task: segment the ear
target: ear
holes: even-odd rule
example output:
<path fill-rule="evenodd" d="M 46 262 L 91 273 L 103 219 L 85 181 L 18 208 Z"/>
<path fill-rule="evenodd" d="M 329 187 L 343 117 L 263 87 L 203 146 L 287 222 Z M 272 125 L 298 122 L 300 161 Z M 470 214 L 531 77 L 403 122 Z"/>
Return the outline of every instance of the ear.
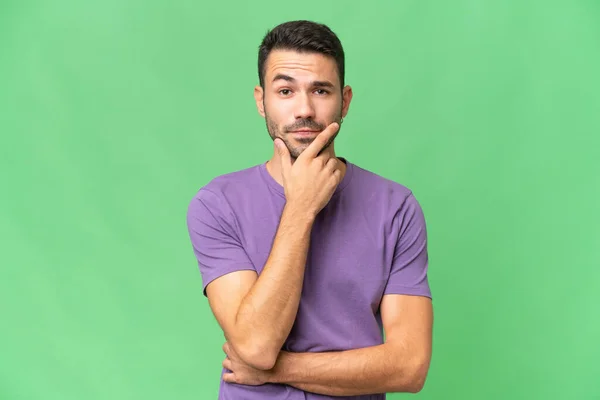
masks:
<path fill-rule="evenodd" d="M 263 118 L 265 117 L 264 104 L 264 93 L 263 88 L 259 85 L 254 88 L 254 96 L 256 103 L 257 109 L 259 113 Z"/>
<path fill-rule="evenodd" d="M 343 96 L 342 101 L 342 117 L 344 117 L 347 115 L 349 108 L 353 95 L 352 88 L 348 85 L 344 87 L 342 95 Z"/>

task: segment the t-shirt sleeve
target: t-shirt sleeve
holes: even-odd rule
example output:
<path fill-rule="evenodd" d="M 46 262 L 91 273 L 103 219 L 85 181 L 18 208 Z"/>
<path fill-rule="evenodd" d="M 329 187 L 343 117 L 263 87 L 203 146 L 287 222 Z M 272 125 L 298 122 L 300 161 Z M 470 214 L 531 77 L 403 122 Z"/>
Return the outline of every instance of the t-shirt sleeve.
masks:
<path fill-rule="evenodd" d="M 425 296 L 431 298 L 431 293 L 428 281 L 428 264 L 427 231 L 424 215 L 420 205 L 412 193 L 411 193 L 403 204 L 394 221 L 398 226 L 398 232 L 390 275 L 384 294 L 401 294 Z"/>
<path fill-rule="evenodd" d="M 256 270 L 244 249 L 235 230 L 236 223 L 233 211 L 225 199 L 206 189 L 201 189 L 189 204 L 187 212 L 187 226 L 192 246 L 200 271 L 203 283 L 203 293 L 206 297 L 206 287 L 214 280 L 228 273 L 243 270 Z"/>

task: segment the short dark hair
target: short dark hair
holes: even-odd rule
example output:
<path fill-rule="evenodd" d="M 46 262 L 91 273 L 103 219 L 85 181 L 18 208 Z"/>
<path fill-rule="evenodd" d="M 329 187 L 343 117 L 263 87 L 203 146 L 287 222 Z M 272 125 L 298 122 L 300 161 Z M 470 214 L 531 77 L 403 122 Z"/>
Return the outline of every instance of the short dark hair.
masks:
<path fill-rule="evenodd" d="M 271 51 L 276 50 L 294 50 L 299 52 L 320 53 L 334 58 L 337 67 L 342 90 L 344 86 L 344 75 L 345 71 L 344 62 L 344 51 L 341 42 L 335 33 L 327 26 L 323 24 L 305 20 L 298 20 L 283 23 L 268 31 L 263 39 L 259 48 L 258 61 L 258 70 L 260 86 L 264 88 L 265 63 Z"/>

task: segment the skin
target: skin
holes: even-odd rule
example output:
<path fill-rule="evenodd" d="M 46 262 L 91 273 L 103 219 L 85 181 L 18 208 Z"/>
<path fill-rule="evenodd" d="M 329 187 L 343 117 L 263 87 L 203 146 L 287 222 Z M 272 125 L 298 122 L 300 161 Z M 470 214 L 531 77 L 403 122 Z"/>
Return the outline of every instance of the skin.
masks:
<path fill-rule="evenodd" d="M 431 361 L 433 313 L 431 300 L 425 297 L 402 295 L 387 295 L 382 298 L 381 309 L 382 321 L 386 336 L 386 342 L 380 345 L 344 351 L 316 353 L 294 353 L 281 351 L 274 367 L 269 370 L 256 369 L 243 361 L 227 342 L 222 346 L 226 356 L 223 366 L 233 372 L 223 374 L 223 380 L 229 383 L 247 385 L 260 385 L 268 383 L 286 384 L 305 391 L 332 396 L 351 396 L 367 394 L 403 392 L 416 393 L 423 388 Z"/>
<path fill-rule="evenodd" d="M 285 50 L 277 50 L 271 52 L 265 63 L 264 87 L 255 86 L 254 95 L 258 112 L 265 120 L 270 137 L 274 140 L 278 138 L 283 141 L 289 152 L 293 162 L 313 142 L 317 135 L 333 122 L 338 122 L 347 115 L 353 95 L 351 87 L 347 85 L 342 89 L 335 60 L 325 55 L 316 53 L 303 53 Z M 267 169 L 276 181 L 283 185 L 280 154 L 275 147 L 272 158 L 267 162 Z M 334 142 L 336 134 L 323 151 L 335 158 Z M 304 128 L 318 131 L 311 135 L 297 135 L 290 131 Z M 341 163 L 342 177 L 345 173 L 345 165 Z M 276 79 L 282 75 L 292 80 Z M 315 82 L 324 84 L 315 86 Z"/>

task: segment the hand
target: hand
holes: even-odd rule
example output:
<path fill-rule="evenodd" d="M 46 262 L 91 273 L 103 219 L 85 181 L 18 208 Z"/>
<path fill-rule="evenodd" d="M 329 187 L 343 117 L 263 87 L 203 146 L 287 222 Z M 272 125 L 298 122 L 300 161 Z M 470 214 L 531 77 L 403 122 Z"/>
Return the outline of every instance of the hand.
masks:
<path fill-rule="evenodd" d="M 314 141 L 303 151 L 293 164 L 288 149 L 280 139 L 274 140 L 281 158 L 283 184 L 287 202 L 300 209 L 305 210 L 316 216 L 329 201 L 342 179 L 341 163 L 327 151 L 322 151 L 331 138 L 335 135 L 339 128 L 339 124 L 332 123 L 316 137 Z"/>
<path fill-rule="evenodd" d="M 273 374 L 272 370 L 267 371 L 256 369 L 246 364 L 237 354 L 233 348 L 227 341 L 223 346 L 223 350 L 227 355 L 222 364 L 224 368 L 225 368 L 233 372 L 223 374 L 223 378 L 224 382 L 255 386 L 267 383 Z"/>

